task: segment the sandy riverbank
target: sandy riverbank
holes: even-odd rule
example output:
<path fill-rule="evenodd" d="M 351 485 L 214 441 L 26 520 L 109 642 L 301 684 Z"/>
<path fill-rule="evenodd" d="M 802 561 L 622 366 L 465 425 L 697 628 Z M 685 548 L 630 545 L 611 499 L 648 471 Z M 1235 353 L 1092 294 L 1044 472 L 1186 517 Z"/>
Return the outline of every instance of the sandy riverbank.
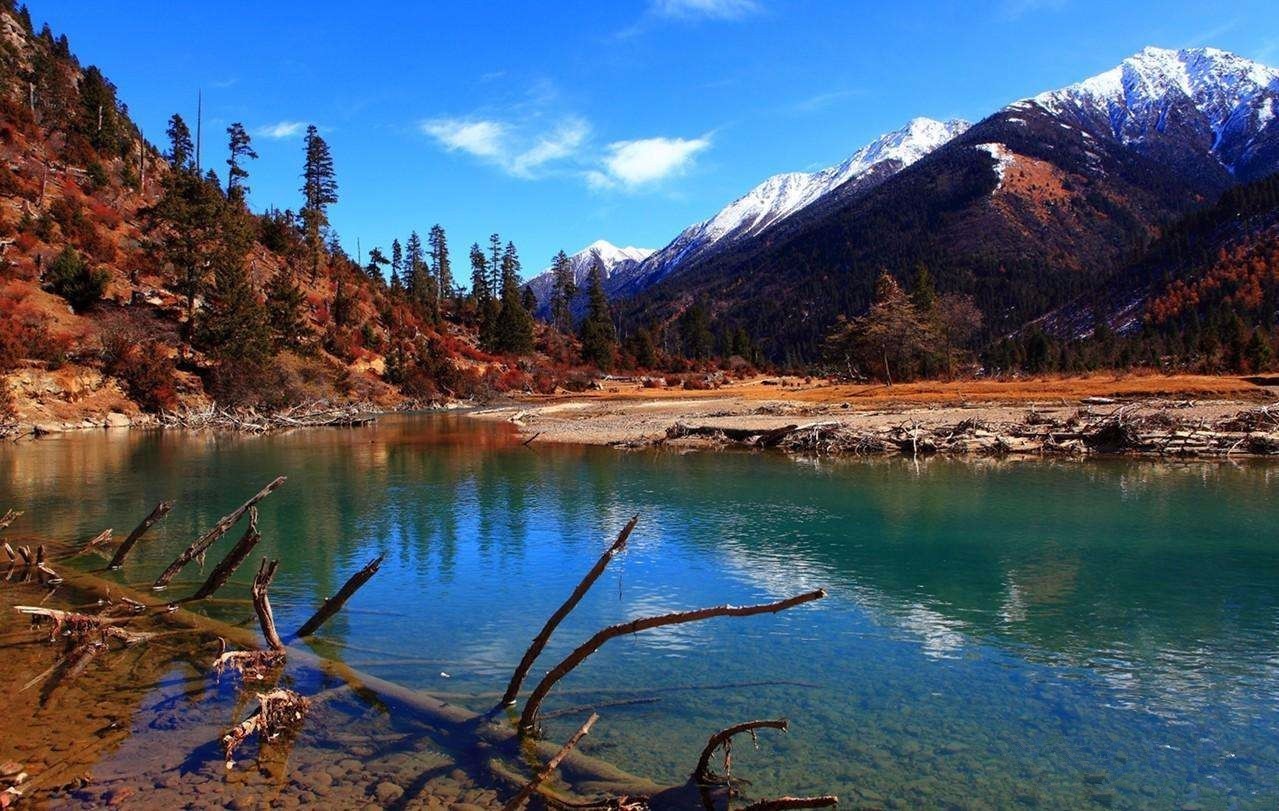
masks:
<path fill-rule="evenodd" d="M 756 378 L 705 391 L 645 387 L 633 381 L 605 381 L 603 389 L 582 394 L 536 397 L 473 412 L 479 418 L 510 421 L 534 441 L 636 446 L 663 440 L 675 424 L 765 431 L 792 425 L 821 425 L 847 432 L 882 434 L 904 427 L 929 433 L 945 431 L 967 421 L 975 421 L 997 437 L 1004 428 L 1025 425 L 1031 412 L 1046 425 L 1067 423 L 1080 415 L 1100 419 L 1122 407 L 1126 415 L 1142 420 L 1167 413 L 1177 425 L 1212 425 L 1279 399 L 1279 379 L 1200 376 L 1105 376 L 1090 377 L 913 383 L 894 386 L 840 385 L 790 378 Z M 702 446 L 715 441 L 706 437 L 685 437 L 670 444 Z"/>

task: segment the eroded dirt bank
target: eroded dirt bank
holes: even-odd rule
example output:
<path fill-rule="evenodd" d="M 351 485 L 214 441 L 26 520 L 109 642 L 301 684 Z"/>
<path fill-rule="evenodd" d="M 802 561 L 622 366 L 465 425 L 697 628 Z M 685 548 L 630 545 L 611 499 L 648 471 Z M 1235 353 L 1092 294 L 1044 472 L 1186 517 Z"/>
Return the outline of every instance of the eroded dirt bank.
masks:
<path fill-rule="evenodd" d="M 1100 452 L 1127 452 L 1187 456 L 1268 455 L 1279 452 L 1279 408 L 1267 408 L 1279 398 L 1278 379 L 1198 376 L 1099 376 L 1011 381 L 970 381 L 882 386 L 815 383 L 793 378 L 759 378 L 704 391 L 650 388 L 637 381 L 606 381 L 603 389 L 585 394 L 535 398 L 474 412 L 478 418 L 509 421 L 534 443 L 557 442 L 639 447 L 658 444 L 679 447 L 704 447 L 731 444 L 774 446 L 797 452 L 902 453 L 1052 453 L 1077 456 Z"/>

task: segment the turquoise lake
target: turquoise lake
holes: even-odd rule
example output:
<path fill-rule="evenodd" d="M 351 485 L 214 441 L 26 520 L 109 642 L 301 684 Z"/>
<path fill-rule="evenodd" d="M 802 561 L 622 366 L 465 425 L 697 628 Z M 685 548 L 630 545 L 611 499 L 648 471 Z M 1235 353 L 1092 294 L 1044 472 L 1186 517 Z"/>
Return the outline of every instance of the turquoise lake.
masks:
<path fill-rule="evenodd" d="M 72 434 L 0 447 L 0 507 L 19 506 L 53 539 L 88 538 L 108 526 L 125 533 L 162 498 L 178 505 L 140 544 L 120 577 L 146 584 L 180 549 L 277 474 L 289 481 L 261 504 L 262 552 L 282 560 L 271 595 L 280 626 L 292 629 L 367 560 L 385 553 L 383 568 L 312 644 L 315 650 L 387 679 L 487 708 L 534 634 L 632 515 L 641 515 L 629 547 L 560 629 L 533 672 L 534 679 L 595 630 L 622 620 L 702 606 L 764 602 L 823 586 L 829 598 L 782 614 L 664 628 L 613 641 L 557 686 L 545 710 L 642 699 L 606 708 L 583 750 L 662 782 L 683 782 L 710 732 L 746 719 L 787 716 L 789 734 L 761 733 L 758 750 L 739 740 L 733 766 L 757 794 L 837 793 L 848 802 L 922 807 L 1279 808 L 1279 466 L 1265 464 L 809 459 L 758 453 L 683 453 L 519 444 L 508 427 L 454 415 L 396 415 L 368 429 L 299 432 L 266 437 L 143 431 Z M 547 735 L 561 741 L 582 721 L 586 710 L 548 720 Z M 189 568 L 171 589 L 178 596 L 201 579 Z M 211 611 L 243 619 L 243 606 L 212 606 Z M 251 566 L 227 589 L 246 593 Z"/>

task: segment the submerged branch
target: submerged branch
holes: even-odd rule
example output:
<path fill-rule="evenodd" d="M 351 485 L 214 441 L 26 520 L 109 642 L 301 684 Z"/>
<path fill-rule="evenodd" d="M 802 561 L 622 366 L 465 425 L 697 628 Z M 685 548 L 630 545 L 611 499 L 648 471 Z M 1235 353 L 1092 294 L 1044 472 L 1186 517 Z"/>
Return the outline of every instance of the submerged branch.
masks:
<path fill-rule="evenodd" d="M 623 528 L 614 542 L 596 562 L 565 601 L 551 616 L 533 640 L 513 674 L 499 706 L 510 706 L 515 704 L 521 686 L 533 664 L 545 647 L 554 631 L 562 621 L 574 609 L 615 557 L 625 549 L 628 538 L 639 520 L 639 516 L 635 515 Z"/>
<path fill-rule="evenodd" d="M 285 482 L 287 477 L 281 476 L 271 482 L 242 505 L 219 520 L 209 531 L 192 543 L 162 572 L 153 585 L 153 589 L 159 590 L 165 588 L 169 583 L 185 566 L 198 557 L 202 557 L 209 547 L 227 532 L 239 520 L 242 515 Z"/>

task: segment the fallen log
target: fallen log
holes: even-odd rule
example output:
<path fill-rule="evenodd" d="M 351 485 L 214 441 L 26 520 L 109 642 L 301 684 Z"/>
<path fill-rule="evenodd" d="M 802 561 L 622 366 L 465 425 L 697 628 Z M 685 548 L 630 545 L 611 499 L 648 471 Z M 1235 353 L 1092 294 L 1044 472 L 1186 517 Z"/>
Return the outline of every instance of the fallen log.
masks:
<path fill-rule="evenodd" d="M 185 566 L 198 557 L 202 558 L 207 549 L 231 528 L 249 508 L 254 506 L 285 482 L 287 477 L 279 476 L 235 510 L 222 518 L 209 530 L 185 549 L 161 574 L 154 583 L 153 589 L 160 590 L 166 587 L 169 583 Z"/>
<path fill-rule="evenodd" d="M 535 733 L 540 705 L 556 683 L 611 639 L 654 628 L 687 623 L 718 617 L 742 617 L 768 613 L 776 613 L 826 596 L 824 589 L 819 589 L 770 603 L 747 606 L 724 605 L 638 619 L 604 628 L 578 647 L 546 674 L 534 690 L 526 703 L 518 725 L 519 735 L 527 737 Z"/>
<path fill-rule="evenodd" d="M 126 538 L 116 550 L 108 565 L 108 569 L 117 569 L 121 567 L 125 558 L 144 533 L 148 531 L 153 525 L 165 517 L 173 507 L 174 501 L 161 501 L 156 506 Z"/>
<path fill-rule="evenodd" d="M 754 740 L 757 729 L 765 728 L 777 729 L 786 732 L 788 728 L 788 722 L 785 718 L 775 720 L 754 720 L 731 726 L 712 735 L 702 751 L 692 777 L 694 782 L 700 785 L 711 785 L 729 782 L 731 775 L 731 749 L 733 737 L 748 731 Z M 724 751 L 725 775 L 714 774 L 710 769 L 710 760 L 721 747 Z"/>
<path fill-rule="evenodd" d="M 223 737 L 225 764 L 228 771 L 234 767 L 233 755 L 236 749 L 249 737 L 256 734 L 259 741 L 259 746 L 282 735 L 294 732 L 300 727 L 310 706 L 309 700 L 293 691 L 285 689 L 277 689 L 265 694 L 258 694 L 259 706 L 257 710 Z"/>
<path fill-rule="evenodd" d="M 254 605 L 264 637 L 271 648 L 278 651 L 283 651 L 285 647 L 276 630 L 273 615 L 268 596 L 268 589 L 277 569 L 279 564 L 279 560 L 269 560 L 264 557 L 261 562 L 251 590 Z"/>
<path fill-rule="evenodd" d="M 220 562 L 215 567 L 203 585 L 192 595 L 183 602 L 197 601 L 210 596 L 222 587 L 261 539 L 257 524 L 258 515 L 256 507 L 250 507 L 248 512 L 249 518 L 249 526 L 242 537 Z"/>
<path fill-rule="evenodd" d="M 325 599 L 316 613 L 301 626 L 294 636 L 300 638 L 311 635 L 340 610 L 350 597 L 370 579 L 378 570 L 385 556 L 380 555 L 350 577 L 333 597 Z"/>
<path fill-rule="evenodd" d="M 599 714 L 593 712 L 577 731 L 570 737 L 560 749 L 513 798 L 503 806 L 503 811 L 516 811 L 527 801 L 541 784 L 557 769 L 562 761 L 589 732 L 594 723 L 598 720 Z"/>
<path fill-rule="evenodd" d="M 553 613 L 533 640 L 513 674 L 498 706 L 510 706 L 516 703 L 517 695 L 528 672 L 558 626 L 578 604 L 614 558 L 624 550 L 629 537 L 639 519 L 638 513 L 623 528 L 614 542 L 600 557 L 561 606 Z"/>
<path fill-rule="evenodd" d="M 746 807 L 741 811 L 785 811 L 789 809 L 801 809 L 830 807 L 838 804 L 838 797 L 833 795 L 826 795 L 813 797 L 783 797 L 761 800 Z"/>

